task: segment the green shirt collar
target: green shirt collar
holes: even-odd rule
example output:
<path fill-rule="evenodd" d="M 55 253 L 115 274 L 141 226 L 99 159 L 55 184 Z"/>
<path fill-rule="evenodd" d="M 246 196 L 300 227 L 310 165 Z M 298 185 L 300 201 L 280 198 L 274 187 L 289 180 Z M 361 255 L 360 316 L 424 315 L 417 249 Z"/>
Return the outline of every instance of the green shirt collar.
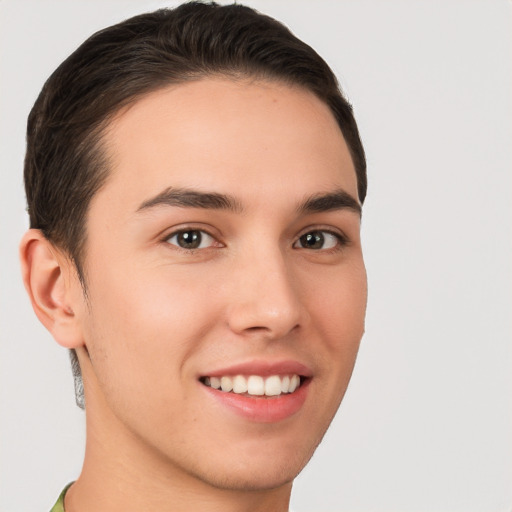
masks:
<path fill-rule="evenodd" d="M 67 491 L 72 484 L 74 482 L 71 482 L 64 488 L 59 497 L 57 501 L 50 511 L 51 512 L 65 512 L 64 505 L 64 498 Z"/>

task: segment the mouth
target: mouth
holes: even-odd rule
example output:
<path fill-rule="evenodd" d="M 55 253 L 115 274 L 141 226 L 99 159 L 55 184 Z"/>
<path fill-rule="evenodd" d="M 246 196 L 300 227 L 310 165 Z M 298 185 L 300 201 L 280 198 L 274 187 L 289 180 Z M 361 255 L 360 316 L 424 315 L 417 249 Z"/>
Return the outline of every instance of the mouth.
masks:
<path fill-rule="evenodd" d="M 234 412 L 238 416 L 255 423 L 273 423 L 281 421 L 296 415 L 302 408 L 308 396 L 313 375 L 310 369 L 303 365 L 294 361 L 269 362 L 259 361 L 253 361 L 236 365 L 197 377 L 202 388 L 213 403 L 222 405 L 222 410 Z"/>
<path fill-rule="evenodd" d="M 305 383 L 308 377 L 297 374 L 277 375 L 264 376 L 260 375 L 243 375 L 239 375 L 209 376 L 201 377 L 200 382 L 206 386 L 227 393 L 255 397 L 276 397 L 293 393 Z"/>

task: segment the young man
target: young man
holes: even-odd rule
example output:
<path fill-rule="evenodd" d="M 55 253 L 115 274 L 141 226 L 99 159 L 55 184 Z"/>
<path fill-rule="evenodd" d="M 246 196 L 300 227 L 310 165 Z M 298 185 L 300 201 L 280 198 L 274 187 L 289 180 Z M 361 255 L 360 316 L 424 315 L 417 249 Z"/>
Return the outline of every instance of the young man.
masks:
<path fill-rule="evenodd" d="M 29 117 L 25 179 L 31 226 L 20 246 L 24 280 L 36 314 L 61 346 L 71 349 L 79 402 L 86 409 L 87 443 L 82 473 L 75 483 L 65 490 L 54 509 L 68 512 L 153 510 L 164 511 L 287 511 L 293 480 L 310 458 L 332 420 L 348 384 L 364 327 L 366 280 L 359 233 L 361 208 L 367 190 L 364 153 L 352 112 L 326 62 L 279 23 L 242 6 L 192 4 L 139 16 L 94 34 L 58 68 L 45 85 Z"/>

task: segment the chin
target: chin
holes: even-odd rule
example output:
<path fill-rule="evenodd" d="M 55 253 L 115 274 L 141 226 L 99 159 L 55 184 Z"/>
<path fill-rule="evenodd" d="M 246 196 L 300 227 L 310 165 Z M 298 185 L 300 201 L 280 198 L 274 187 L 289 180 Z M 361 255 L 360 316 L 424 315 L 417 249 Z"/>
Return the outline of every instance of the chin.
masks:
<path fill-rule="evenodd" d="M 287 464 L 282 464 L 277 466 L 270 460 L 264 469 L 257 469 L 249 467 L 244 471 L 238 472 L 227 472 L 223 474 L 218 473 L 208 475 L 203 478 L 204 482 L 218 489 L 233 491 L 253 492 L 264 491 L 281 488 L 288 485 L 291 485 L 294 479 L 303 468 L 305 463 L 298 467 Z"/>
<path fill-rule="evenodd" d="M 311 447 L 302 449 L 295 447 L 294 451 L 284 450 L 279 453 L 276 449 L 268 451 L 260 449 L 259 453 L 252 453 L 251 448 L 234 457 L 232 451 L 226 463 L 221 464 L 211 464 L 216 468 L 198 468 L 196 475 L 204 482 L 218 489 L 234 491 L 262 491 L 276 489 L 291 485 L 293 481 L 309 461 L 318 443 Z"/>

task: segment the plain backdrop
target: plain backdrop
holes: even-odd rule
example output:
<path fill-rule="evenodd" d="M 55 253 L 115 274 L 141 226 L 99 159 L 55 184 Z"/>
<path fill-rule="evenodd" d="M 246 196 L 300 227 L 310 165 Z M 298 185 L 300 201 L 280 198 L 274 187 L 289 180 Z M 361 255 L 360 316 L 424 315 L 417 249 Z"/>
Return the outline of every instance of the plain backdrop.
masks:
<path fill-rule="evenodd" d="M 369 279 L 367 328 L 351 385 L 336 419 L 312 461 L 295 482 L 291 505 L 295 511 L 406 512 L 510 512 L 512 508 L 512 204 L 512 2 L 503 0 L 246 1 L 250 5 L 281 20 L 319 52 L 334 69 L 355 110 L 369 161 L 369 192 L 363 215 L 363 234 Z M 67 354 L 38 323 L 23 290 L 17 258 L 17 244 L 27 225 L 22 178 L 25 122 L 42 84 L 57 65 L 92 32 L 132 15 L 176 2 L 91 0 L 0 0 L 0 280 L 0 512 L 48 511 L 64 485 L 78 476 L 84 447 L 84 415 L 74 404 L 72 379 Z"/>

